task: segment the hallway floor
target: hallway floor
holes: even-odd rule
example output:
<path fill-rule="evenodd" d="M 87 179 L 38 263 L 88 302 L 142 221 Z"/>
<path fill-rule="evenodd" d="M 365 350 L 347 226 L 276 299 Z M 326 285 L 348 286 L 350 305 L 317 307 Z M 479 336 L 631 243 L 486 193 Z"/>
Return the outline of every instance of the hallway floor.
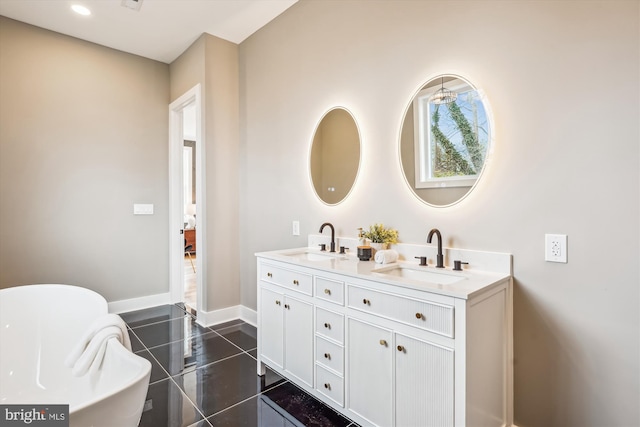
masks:
<path fill-rule="evenodd" d="M 195 267 L 196 261 L 196 254 L 194 253 L 187 255 L 185 252 L 184 261 L 184 301 L 187 306 L 195 310 L 197 307 L 197 276 Z"/>
<path fill-rule="evenodd" d="M 198 325 L 193 317 L 185 312 L 182 305 L 166 305 L 120 314 L 129 328 L 133 351 L 152 362 L 151 378 L 144 411 L 140 423 L 140 427 L 258 427 L 290 426 L 339 427 L 357 427 L 357 425 L 323 404 L 274 372 L 267 370 L 267 374 L 261 377 L 256 374 L 256 328 L 240 320 L 233 321 L 207 328 Z"/>

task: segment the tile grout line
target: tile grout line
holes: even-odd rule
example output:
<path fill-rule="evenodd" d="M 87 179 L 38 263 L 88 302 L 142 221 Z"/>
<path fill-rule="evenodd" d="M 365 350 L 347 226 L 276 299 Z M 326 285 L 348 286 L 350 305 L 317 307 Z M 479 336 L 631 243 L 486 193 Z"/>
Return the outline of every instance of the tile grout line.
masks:
<path fill-rule="evenodd" d="M 172 376 L 169 376 L 169 380 L 173 383 L 175 387 L 177 387 L 180 391 L 184 399 L 185 398 L 192 405 L 197 412 L 202 418 L 204 420 L 208 423 L 210 424 L 207 419 L 207 418 L 198 407 L 189 397 L 173 378 Z M 198 422 L 200 421 L 196 421 L 196 423 Z"/>
<path fill-rule="evenodd" d="M 246 352 L 246 350 L 241 347 L 230 340 L 223 335 L 214 330 L 211 331 L 214 332 L 219 336 L 240 350 L 242 351 L 240 352 Z M 226 329 L 228 328 L 224 328 L 222 329 Z M 211 329 L 210 327 L 209 329 Z"/>
<path fill-rule="evenodd" d="M 193 334 L 189 336 L 186 336 L 180 339 L 178 339 L 164 343 L 163 343 L 149 347 L 148 347 L 143 343 L 142 343 L 145 347 L 146 348 L 150 350 L 153 349 L 157 349 L 157 348 L 165 345 L 174 344 L 178 342 L 183 341 L 186 339 L 192 339 L 198 336 L 203 336 L 216 331 L 208 331 L 210 332 L 206 332 L 197 334 Z M 138 337 L 138 338 L 141 342 L 143 341 Z"/>
<path fill-rule="evenodd" d="M 187 313 L 186 313 L 182 316 L 176 317 L 168 319 L 156 321 L 132 327 L 128 324 L 125 320 L 125 323 L 127 323 L 127 327 L 131 330 L 149 326 L 155 325 L 172 321 L 180 319 L 184 319 L 185 317 L 189 317 L 190 319 L 195 320 L 192 316 Z"/>
<path fill-rule="evenodd" d="M 187 317 L 187 316 L 193 319 L 194 320 L 196 320 L 194 316 L 189 313 L 181 307 L 176 304 L 172 304 L 169 306 L 175 307 L 180 310 L 181 310 L 183 314 L 182 316 L 178 316 L 171 318 L 148 323 L 134 327 L 129 326 L 129 322 L 123 319 L 130 330 L 135 329 L 146 326 L 153 325 L 178 319 L 182 317 Z M 127 314 L 125 313 L 121 313 L 121 315 L 123 314 Z M 141 309 L 144 310 L 146 309 Z"/>
<path fill-rule="evenodd" d="M 202 418 L 204 420 L 209 424 L 207 418 L 201 411 L 198 407 L 189 397 L 168 372 L 157 359 L 146 345 L 137 335 L 133 330 L 131 330 L 139 341 L 140 341 L 144 348 L 151 356 L 161 368 L 167 375 L 169 380 L 172 382 L 174 386 L 178 388 L 184 398 L 193 406 L 195 410 Z M 158 380 L 154 384 L 159 382 L 162 380 Z M 160 321 L 156 323 L 161 323 Z M 149 386 L 152 384 L 150 382 Z M 196 423 L 200 421 L 198 420 Z"/>

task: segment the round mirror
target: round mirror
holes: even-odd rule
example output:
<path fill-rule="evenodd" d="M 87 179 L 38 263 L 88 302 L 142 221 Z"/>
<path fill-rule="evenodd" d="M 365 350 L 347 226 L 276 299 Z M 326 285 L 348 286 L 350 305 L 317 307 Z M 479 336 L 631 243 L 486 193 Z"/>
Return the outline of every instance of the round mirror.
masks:
<path fill-rule="evenodd" d="M 310 175 L 316 193 L 323 202 L 330 205 L 338 204 L 345 199 L 350 192 L 355 182 L 359 167 L 360 159 L 360 136 L 355 120 L 349 111 L 343 108 L 337 107 L 328 111 L 321 119 L 315 130 L 310 155 Z"/>
<path fill-rule="evenodd" d="M 482 93 L 464 78 L 453 75 L 441 75 L 429 81 L 419 89 L 407 108 L 402 125 L 400 136 L 400 158 L 406 182 L 418 198 L 430 205 L 443 207 L 457 203 L 471 191 L 482 174 L 491 145 L 492 137 L 491 125 L 492 121 L 487 103 Z"/>

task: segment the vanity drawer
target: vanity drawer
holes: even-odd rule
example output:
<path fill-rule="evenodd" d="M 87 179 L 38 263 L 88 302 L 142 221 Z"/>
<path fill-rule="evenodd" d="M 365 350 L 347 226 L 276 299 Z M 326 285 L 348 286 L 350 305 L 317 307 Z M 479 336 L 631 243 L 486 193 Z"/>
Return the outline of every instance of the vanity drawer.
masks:
<path fill-rule="evenodd" d="M 344 305 L 344 282 L 317 276 L 315 278 L 315 296 L 319 299 L 325 300 L 340 305 Z"/>
<path fill-rule="evenodd" d="M 377 291 L 365 288 L 348 285 L 348 306 L 354 309 L 384 317 L 452 338 L 454 337 L 454 323 L 453 319 L 454 311 L 453 306 L 426 301 Z"/>
<path fill-rule="evenodd" d="M 344 371 L 344 356 L 343 347 L 334 343 L 317 336 L 316 339 L 316 362 L 335 371 L 339 374 L 343 375 Z"/>
<path fill-rule="evenodd" d="M 341 344 L 344 342 L 344 317 L 342 314 L 336 313 L 316 307 L 316 333 L 334 340 Z"/>
<path fill-rule="evenodd" d="M 344 382 L 343 378 L 316 364 L 316 389 L 321 393 L 341 406 L 344 406 Z"/>
<path fill-rule="evenodd" d="M 260 279 L 263 281 L 274 284 L 312 296 L 312 275 L 280 267 L 277 267 L 266 263 L 262 263 L 260 271 Z"/>

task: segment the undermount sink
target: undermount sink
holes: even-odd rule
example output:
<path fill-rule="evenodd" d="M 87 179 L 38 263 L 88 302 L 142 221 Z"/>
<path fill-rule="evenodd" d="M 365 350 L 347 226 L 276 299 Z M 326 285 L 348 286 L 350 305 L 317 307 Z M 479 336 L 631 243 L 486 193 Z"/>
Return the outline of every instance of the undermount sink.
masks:
<path fill-rule="evenodd" d="M 303 251 L 288 253 L 283 253 L 283 255 L 299 260 L 310 261 L 323 261 L 333 259 L 345 259 L 347 255 L 336 253 L 328 252 L 324 252 L 309 250 L 303 250 Z"/>
<path fill-rule="evenodd" d="M 428 270 L 424 267 L 418 267 L 398 264 L 391 267 L 379 269 L 375 271 L 375 273 L 396 277 L 425 282 L 441 284 L 443 285 L 452 284 L 466 279 L 465 276 L 445 270 L 440 271 L 432 269 Z"/>

